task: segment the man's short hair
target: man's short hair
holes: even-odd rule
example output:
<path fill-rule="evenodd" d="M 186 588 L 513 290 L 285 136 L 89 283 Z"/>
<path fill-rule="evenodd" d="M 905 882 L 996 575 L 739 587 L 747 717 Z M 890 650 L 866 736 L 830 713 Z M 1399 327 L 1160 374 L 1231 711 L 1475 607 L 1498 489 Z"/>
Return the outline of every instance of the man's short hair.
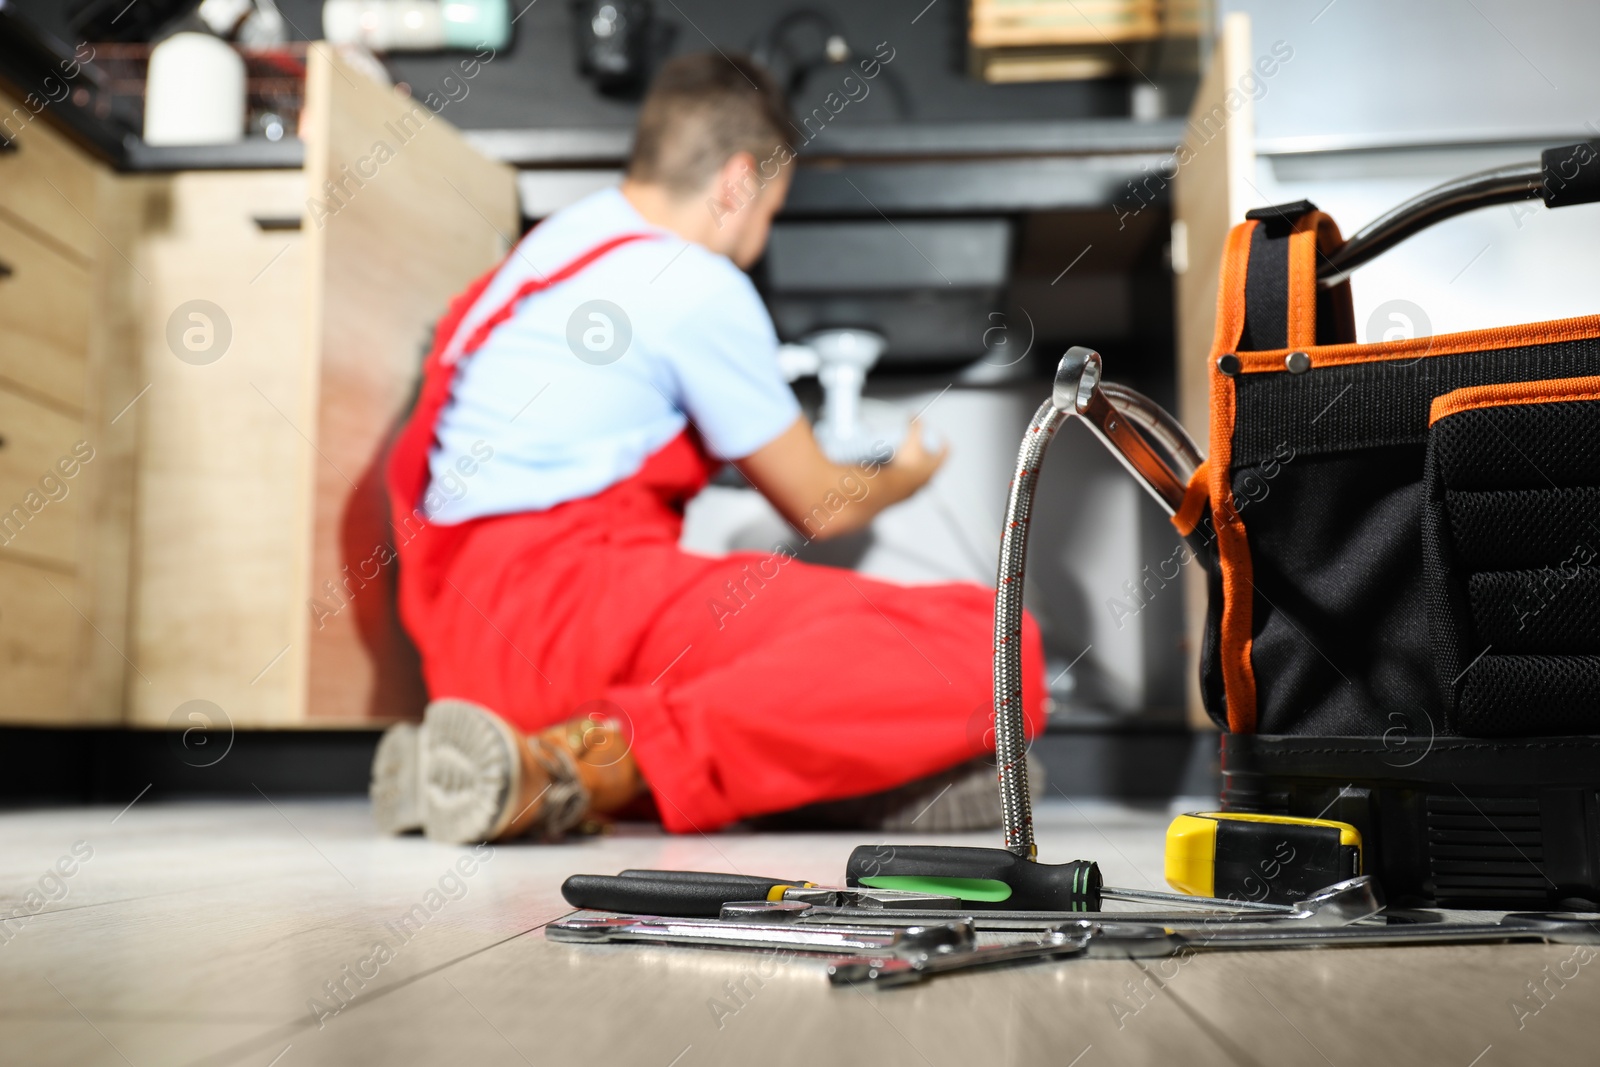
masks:
<path fill-rule="evenodd" d="M 732 156 L 748 151 L 759 166 L 776 156 L 779 165 L 793 154 L 792 121 L 782 91 L 766 71 L 747 57 L 702 53 L 676 57 L 665 64 L 655 78 L 642 104 L 627 173 L 630 179 L 663 186 L 675 194 L 688 195 L 700 191 Z"/>

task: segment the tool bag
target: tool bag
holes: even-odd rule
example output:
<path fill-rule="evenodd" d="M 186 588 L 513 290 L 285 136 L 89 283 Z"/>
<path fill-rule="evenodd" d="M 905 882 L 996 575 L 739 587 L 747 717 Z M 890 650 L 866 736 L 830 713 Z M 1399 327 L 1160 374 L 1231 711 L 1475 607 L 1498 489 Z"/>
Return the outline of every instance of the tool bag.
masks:
<path fill-rule="evenodd" d="M 1600 316 L 1357 345 L 1348 283 L 1319 286 L 1318 265 L 1343 244 L 1332 218 L 1303 202 L 1254 211 L 1229 236 L 1223 261 L 1210 379 L 1210 451 L 1173 521 L 1207 571 L 1210 595 L 1200 663 L 1205 710 L 1223 730 L 1224 809 L 1333 818 L 1357 824 L 1367 843 L 1367 864 L 1393 898 L 1515 907 L 1576 897 L 1600 901 L 1600 628 Z"/>

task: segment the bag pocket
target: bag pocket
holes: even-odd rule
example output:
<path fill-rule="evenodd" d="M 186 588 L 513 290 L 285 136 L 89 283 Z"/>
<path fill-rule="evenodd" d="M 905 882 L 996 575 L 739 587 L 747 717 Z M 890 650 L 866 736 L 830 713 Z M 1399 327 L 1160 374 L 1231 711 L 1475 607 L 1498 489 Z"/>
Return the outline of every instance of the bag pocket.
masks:
<path fill-rule="evenodd" d="M 1424 482 L 1423 551 L 1431 645 L 1448 715 L 1447 732 L 1469 736 L 1523 736 L 1600 733 L 1600 377 L 1527 382 L 1456 390 L 1433 401 Z"/>

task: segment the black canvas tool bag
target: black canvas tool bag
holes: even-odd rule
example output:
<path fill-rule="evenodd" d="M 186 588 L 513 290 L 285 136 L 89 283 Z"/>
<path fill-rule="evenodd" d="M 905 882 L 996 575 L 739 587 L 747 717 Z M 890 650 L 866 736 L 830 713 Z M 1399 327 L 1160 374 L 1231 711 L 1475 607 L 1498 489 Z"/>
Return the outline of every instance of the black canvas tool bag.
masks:
<path fill-rule="evenodd" d="M 1209 601 L 1200 679 L 1206 710 L 1221 728 L 1225 809 L 1341 819 L 1364 831 L 1367 866 L 1393 898 L 1520 907 L 1577 898 L 1600 901 L 1600 316 L 1357 345 L 1348 283 L 1319 286 L 1317 265 L 1343 243 L 1334 222 L 1307 202 L 1257 211 L 1231 232 L 1222 265 L 1216 338 L 1210 355 L 1210 452 L 1174 521 L 1208 571 Z"/>

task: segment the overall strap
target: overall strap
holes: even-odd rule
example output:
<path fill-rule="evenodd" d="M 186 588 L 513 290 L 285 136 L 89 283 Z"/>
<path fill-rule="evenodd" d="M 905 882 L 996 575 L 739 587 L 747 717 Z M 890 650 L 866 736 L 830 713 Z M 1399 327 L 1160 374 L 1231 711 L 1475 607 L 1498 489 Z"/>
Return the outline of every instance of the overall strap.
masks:
<path fill-rule="evenodd" d="M 590 249 L 549 275 L 536 277 L 522 283 L 503 304 L 477 326 L 461 348 L 450 355 L 442 357 L 443 364 L 448 367 L 473 354 L 482 346 L 497 327 L 512 317 L 518 305 L 526 298 L 571 278 L 602 257 L 619 247 L 637 241 L 654 239 L 656 235 L 648 233 L 627 233 L 608 240 Z M 450 351 L 446 346 L 441 352 Z"/>
<path fill-rule="evenodd" d="M 654 233 L 627 233 L 600 243 L 550 274 L 526 281 L 503 303 L 477 325 L 459 348 L 453 345 L 464 321 L 507 261 L 503 262 L 476 280 L 454 300 L 437 325 L 433 345 L 423 367 L 423 378 L 416 405 L 393 446 L 387 472 L 391 503 L 397 526 L 409 520 L 429 482 L 429 457 L 434 441 L 438 418 L 449 399 L 457 365 L 480 349 L 495 329 L 513 316 L 522 300 L 569 279 L 615 249 L 637 241 L 655 239 Z"/>

